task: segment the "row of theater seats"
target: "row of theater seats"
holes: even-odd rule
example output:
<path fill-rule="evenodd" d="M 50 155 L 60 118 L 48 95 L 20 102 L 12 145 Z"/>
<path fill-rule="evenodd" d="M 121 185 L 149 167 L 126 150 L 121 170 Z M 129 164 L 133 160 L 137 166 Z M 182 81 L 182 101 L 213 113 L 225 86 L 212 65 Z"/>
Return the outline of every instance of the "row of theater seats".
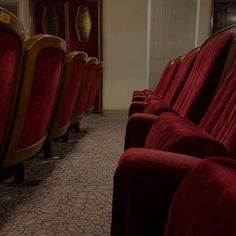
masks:
<path fill-rule="evenodd" d="M 14 184 L 22 184 L 24 181 L 24 161 L 33 157 L 44 148 L 46 158 L 52 158 L 51 147 L 51 142 L 62 137 L 64 141 L 68 141 L 68 129 L 73 124 L 78 131 L 80 121 L 84 115 L 93 110 L 93 106 L 102 75 L 102 68 L 103 64 L 95 58 L 88 57 L 86 53 L 76 51 L 66 54 L 66 42 L 62 39 L 58 37 L 47 35 L 34 35 L 24 43 L 24 30 L 20 21 L 13 15 L 0 7 L 0 93 L 1 97 L 0 102 L 0 159 L 1 163 L 0 172 L 0 181 L 4 180 L 14 173 Z"/>
<path fill-rule="evenodd" d="M 134 92 L 130 108 L 125 140 L 125 151 L 119 161 L 114 178 L 113 203 L 111 236 L 152 236 L 156 235 L 175 236 L 195 236 L 236 235 L 236 159 L 236 100 L 236 25 L 232 25 L 211 36 L 202 46 L 168 63 L 154 91 L 146 90 Z"/>

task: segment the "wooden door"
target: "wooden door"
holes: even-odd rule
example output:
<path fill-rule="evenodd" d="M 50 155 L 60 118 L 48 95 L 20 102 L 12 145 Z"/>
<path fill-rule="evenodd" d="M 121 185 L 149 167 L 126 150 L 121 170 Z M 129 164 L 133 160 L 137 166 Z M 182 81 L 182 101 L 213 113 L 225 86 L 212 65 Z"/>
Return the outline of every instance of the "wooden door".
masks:
<path fill-rule="evenodd" d="M 102 47 L 101 40 L 102 42 L 101 23 L 101 0 L 30 0 L 30 8 L 33 21 L 32 24 L 32 34 L 46 33 L 49 34 L 56 35 L 66 40 L 68 45 L 68 51 L 74 51 L 76 50 L 85 52 L 92 57 L 96 57 L 100 60 L 102 60 Z M 101 105 L 102 83 L 100 85 L 94 108 L 94 112 L 100 112 L 102 104 Z"/>

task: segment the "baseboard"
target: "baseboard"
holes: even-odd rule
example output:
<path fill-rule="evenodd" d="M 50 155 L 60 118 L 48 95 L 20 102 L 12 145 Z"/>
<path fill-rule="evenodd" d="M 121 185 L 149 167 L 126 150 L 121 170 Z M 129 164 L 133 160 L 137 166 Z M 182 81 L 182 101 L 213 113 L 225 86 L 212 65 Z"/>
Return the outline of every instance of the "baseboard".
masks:
<path fill-rule="evenodd" d="M 102 115 L 106 117 L 122 118 L 128 118 L 128 110 L 126 109 L 106 109 L 102 110 Z"/>

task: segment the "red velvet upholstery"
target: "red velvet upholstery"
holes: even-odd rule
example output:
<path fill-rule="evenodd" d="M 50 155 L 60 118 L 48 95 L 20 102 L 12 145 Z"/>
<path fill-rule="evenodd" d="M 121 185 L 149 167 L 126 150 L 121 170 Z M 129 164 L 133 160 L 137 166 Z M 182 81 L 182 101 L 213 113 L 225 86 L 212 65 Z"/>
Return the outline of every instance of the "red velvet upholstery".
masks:
<path fill-rule="evenodd" d="M 162 85 L 167 74 L 170 68 L 172 62 L 168 62 L 165 68 L 166 69 L 164 69 L 159 81 L 158 82 L 154 91 L 154 93 L 156 92 L 159 90 Z M 149 94 L 153 93 L 151 90 L 146 89 L 142 91 L 134 91 L 133 94 L 133 98 L 136 95 L 142 95 L 146 96 L 146 94 L 151 93 Z"/>
<path fill-rule="evenodd" d="M 67 88 L 64 92 L 64 100 L 63 100 L 60 108 L 59 109 L 58 120 L 57 125 L 57 129 L 64 127 L 70 123 L 71 118 L 74 106 L 75 103 L 78 95 L 78 93 L 82 79 L 84 74 L 85 66 L 85 62 L 83 61 L 77 60 L 77 61 L 73 63 L 73 66 L 70 78 L 69 82 L 68 80 Z"/>
<path fill-rule="evenodd" d="M 78 98 L 74 112 L 74 116 L 80 118 L 85 115 L 85 114 L 87 111 L 88 102 L 94 79 L 95 74 L 96 70 L 96 62 L 92 63 L 87 63 L 86 69 L 85 71 L 85 75 L 82 83 L 83 83 L 79 91 Z"/>
<path fill-rule="evenodd" d="M 147 137 L 145 147 L 150 148 L 168 151 L 178 152 L 192 155 L 200 157 L 215 156 L 213 155 L 229 156 L 233 157 L 236 153 L 236 147 L 235 143 L 236 137 L 236 61 L 229 72 L 224 82 L 217 93 L 213 101 L 201 123 L 198 127 L 188 120 L 172 113 L 162 113 L 159 118 L 152 127 L 152 128 Z M 130 133 L 131 140 L 134 139 Z M 141 119 L 145 120 L 144 115 Z M 136 115 L 136 119 L 138 119 L 138 115 Z"/>
<path fill-rule="evenodd" d="M 173 106 L 183 88 L 190 74 L 195 61 L 198 55 L 199 51 L 198 49 L 194 49 L 196 50 L 192 51 L 182 58 L 181 63 L 178 70 L 173 82 L 167 92 L 164 98 L 163 98 L 169 105 Z"/>
<path fill-rule="evenodd" d="M 163 235 L 164 228 L 167 218 L 168 207 L 176 190 L 181 182 L 190 171 L 201 162 L 201 159 L 178 154 L 145 149 L 131 148 L 122 155 L 115 173 L 114 180 L 113 203 L 112 219 L 111 236 L 146 236 Z"/>
<path fill-rule="evenodd" d="M 168 221 L 165 233 L 165 236 L 193 236 L 197 235 L 206 236 L 213 236 L 217 235 L 226 236 L 232 236 L 236 235 L 236 185 L 235 181 L 236 177 L 236 164 L 235 160 L 226 160 L 222 158 L 213 158 L 215 159 L 210 159 L 203 162 L 195 169 L 188 176 L 182 183 L 176 192 L 170 207 Z"/>
<path fill-rule="evenodd" d="M 41 140 L 46 134 L 51 116 L 54 104 L 59 81 L 61 76 L 62 68 L 64 61 L 64 55 L 60 50 L 49 48 L 47 48 L 40 51 L 37 57 L 36 65 L 35 69 L 34 78 L 27 111 L 24 123 L 18 148 L 24 148 L 30 146 L 39 140 Z"/>
<path fill-rule="evenodd" d="M 205 157 L 217 155 L 228 156 L 228 151 L 223 144 L 219 142 L 211 136 L 194 124 L 186 119 L 170 112 L 167 112 L 160 115 L 159 119 L 154 123 L 146 139 L 145 148 L 155 149 L 160 150 L 193 155 L 197 157 Z"/>
<path fill-rule="evenodd" d="M 183 88 L 190 73 L 196 58 L 200 50 L 196 49 L 189 53 L 185 56 L 181 58 L 179 67 L 174 77 L 173 81 L 167 91 L 166 95 L 163 97 L 158 96 L 154 95 L 149 95 L 145 98 L 143 103 L 141 102 L 133 102 L 130 107 L 129 112 L 129 117 L 133 114 L 138 112 L 142 112 L 159 115 L 160 114 L 165 111 L 169 111 L 169 106 L 171 106 L 174 104 Z M 161 107 L 159 107 L 159 104 L 161 104 Z M 152 100 L 155 99 L 155 101 Z"/>
<path fill-rule="evenodd" d="M 204 129 L 214 137 L 220 141 L 225 144 L 229 151 L 231 156 L 236 156 L 236 148 L 235 144 L 236 136 L 236 105 L 236 60 L 235 62 L 230 72 L 229 72 L 225 82 L 221 87 L 210 107 L 204 118 L 200 124 L 200 128 Z"/>
<path fill-rule="evenodd" d="M 161 107 L 159 107 L 159 103 L 155 101 L 145 106 L 144 112 L 159 115 L 164 111 L 168 111 L 174 110 L 179 113 L 179 114 L 188 118 L 197 124 L 200 122 L 206 111 L 213 97 L 216 88 L 219 83 L 220 76 L 224 65 L 229 48 L 230 44 L 232 40 L 233 33 L 229 32 L 226 32 L 208 41 L 202 46 L 200 51 L 196 59 L 188 79 L 185 84 L 182 90 L 172 108 L 171 110 L 168 104 L 168 100 L 169 94 L 166 99 L 167 104 L 161 102 Z M 135 111 L 135 105 L 137 104 L 132 104 L 130 114 Z"/>
<path fill-rule="evenodd" d="M 21 60 L 22 48 L 22 43 L 16 35 L 7 31 L 8 30 L 0 29 L 0 89 L 0 111 L 1 109 L 0 116 L 0 147 L 5 134 L 7 128 L 13 106 L 14 98 L 14 93 L 16 93 L 17 80 L 18 76 L 19 68 Z"/>
<path fill-rule="evenodd" d="M 131 147 L 144 147 L 144 146 L 146 139 L 147 136 L 151 129 L 153 124 L 158 118 L 157 116 L 149 114 L 143 114 L 137 113 L 130 117 L 128 121 L 127 126 L 125 140 L 125 150 Z"/>
<path fill-rule="evenodd" d="M 178 68 L 180 64 L 180 57 L 170 63 L 170 66 L 166 68 L 165 69 L 162 75 L 160 83 L 158 83 L 153 93 L 147 92 L 146 91 L 145 95 L 141 95 L 141 97 L 137 95 L 133 96 L 133 101 L 140 101 L 143 99 L 145 100 L 148 95 L 152 95 L 154 94 L 156 96 L 164 97 L 172 82 L 177 72 Z"/>
<path fill-rule="evenodd" d="M 233 34 L 232 32 L 226 32 L 221 34 L 207 42 L 202 46 L 198 56 L 197 57 L 190 75 L 181 93 L 173 107 L 177 112 L 183 116 L 187 117 L 195 123 L 198 124 L 201 120 L 205 113 L 213 97 L 216 87 L 219 82 L 219 78 L 224 65 L 229 48 L 232 40 Z"/>
<path fill-rule="evenodd" d="M 100 64 L 98 63 L 94 73 L 94 77 L 93 81 L 94 80 L 91 90 L 88 103 L 88 107 L 89 111 L 92 111 L 93 109 L 95 100 L 99 89 L 99 85 L 101 84 L 102 76 L 102 64 Z M 102 63 L 101 61 L 100 63 Z"/>
<path fill-rule="evenodd" d="M 213 236 L 217 235 L 228 236 L 232 236 L 236 235 L 236 161 L 228 159 L 216 157 L 203 160 L 189 156 L 152 150 L 132 148 L 125 152 L 121 157 L 114 176 L 113 203 L 111 236 L 142 236 L 151 235 L 180 236 L 184 235 L 189 236 Z"/>

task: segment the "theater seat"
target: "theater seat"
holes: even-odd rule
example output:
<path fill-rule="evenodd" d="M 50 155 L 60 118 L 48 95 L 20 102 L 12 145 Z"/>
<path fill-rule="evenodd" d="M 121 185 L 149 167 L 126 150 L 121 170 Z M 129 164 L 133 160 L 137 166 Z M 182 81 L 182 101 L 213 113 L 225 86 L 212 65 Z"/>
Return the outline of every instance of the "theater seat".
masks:
<path fill-rule="evenodd" d="M 0 98 L 1 96 L 0 103 L 0 157 L 0 181 L 7 177 L 11 173 L 11 169 L 5 170 L 2 169 L 3 154 L 5 150 L 6 144 L 10 130 L 12 125 L 14 109 L 15 109 L 16 99 L 18 95 L 20 78 L 21 66 L 23 53 L 24 31 L 23 25 L 21 23 L 14 15 L 0 7 L 0 15 L 5 16 L 5 20 L 0 17 Z"/>
<path fill-rule="evenodd" d="M 132 236 L 163 235 L 164 227 L 166 223 L 168 215 L 168 208 L 172 200 L 174 193 L 189 172 L 199 164 L 203 160 L 193 157 L 184 155 L 153 150 L 149 149 L 131 148 L 123 153 L 119 161 L 118 165 L 115 171 L 113 187 L 113 200 L 112 215 L 111 236 Z"/>
<path fill-rule="evenodd" d="M 113 203 L 111 233 L 112 236 L 142 236 L 151 235 L 180 236 L 184 235 L 191 236 L 213 236 L 217 235 L 232 236 L 236 234 L 236 187 L 235 183 L 236 171 L 236 161 L 219 157 L 209 158 L 202 160 L 194 157 L 171 153 L 145 149 L 137 149 L 133 148 L 126 151 L 120 159 L 114 178 Z"/>
<path fill-rule="evenodd" d="M 163 97 L 165 96 L 174 79 L 181 62 L 181 57 L 178 57 L 169 64 L 168 64 L 163 73 L 161 77 L 161 81 L 158 83 L 154 92 L 150 92 L 149 90 L 145 90 L 144 94 L 142 95 L 135 94 L 132 99 L 133 102 L 138 101 L 143 101 L 147 99 L 147 97 L 154 95 L 154 96 Z"/>
<path fill-rule="evenodd" d="M 51 145 L 51 141 L 62 137 L 64 141 L 68 141 L 68 129 L 71 122 L 71 118 L 73 110 L 78 94 L 81 82 L 84 76 L 87 59 L 87 54 L 82 52 L 75 51 L 68 54 L 65 60 L 61 90 L 58 96 L 56 108 L 54 112 L 53 119 L 49 132 L 45 146 L 45 157 L 51 158 L 52 154 Z"/>
<path fill-rule="evenodd" d="M 236 160 L 227 160 L 223 158 L 212 158 L 201 163 L 197 168 L 193 170 L 180 186 L 175 194 L 169 209 L 169 216 L 165 232 L 165 236 L 180 236 L 184 235 L 189 236 L 199 235 L 204 236 L 211 236 L 220 235 L 225 236 L 236 235 L 236 187 L 235 183 L 236 171 Z"/>
<path fill-rule="evenodd" d="M 55 101 L 61 85 L 61 77 L 64 61 L 66 49 L 66 45 L 65 41 L 55 36 L 43 35 L 35 35 L 28 40 L 25 44 L 24 55 L 24 60 L 21 78 L 20 90 L 14 115 L 13 125 L 7 145 L 6 151 L 3 158 L 3 167 L 5 167 L 17 164 L 22 167 L 24 161 L 36 155 L 43 147 L 48 131 L 52 117 L 52 113 L 55 107 Z"/>
<path fill-rule="evenodd" d="M 62 89 L 59 95 L 58 99 L 57 106 L 54 116 L 54 120 L 50 131 L 49 138 L 51 139 L 55 139 L 63 136 L 67 131 L 71 121 L 71 117 L 78 94 L 85 71 L 86 64 L 87 60 L 87 54 L 82 52 L 75 51 L 68 54 L 65 60 L 63 75 L 63 82 Z"/>
<path fill-rule="evenodd" d="M 234 25 L 217 33 L 212 36 L 201 46 L 200 51 L 196 59 L 190 74 L 182 90 L 173 106 L 169 106 L 169 104 L 166 104 L 166 110 L 172 111 L 173 110 L 180 115 L 188 118 L 196 124 L 199 124 L 201 120 L 209 106 L 212 100 L 216 90 L 222 82 L 225 74 L 228 68 L 233 62 L 234 56 L 231 55 L 232 48 L 234 43 L 233 40 L 234 35 L 235 25 Z M 159 115 L 159 101 L 155 105 L 155 101 L 146 106 L 144 112 Z M 161 111 L 163 111 L 163 104 L 161 104 Z"/>
<path fill-rule="evenodd" d="M 71 124 L 72 124 L 76 127 L 79 127 L 79 124 L 83 117 L 86 113 L 87 112 L 88 102 L 90 94 L 93 84 L 94 79 L 96 74 L 97 58 L 91 57 L 89 57 L 87 61 L 86 66 L 84 77 L 82 80 L 82 84 L 81 84 L 76 102 L 73 110 Z M 75 128 L 75 130 L 79 130 L 79 128 Z"/>
<path fill-rule="evenodd" d="M 174 104 L 182 90 L 190 74 L 196 58 L 199 52 L 199 48 L 196 48 L 180 58 L 180 64 L 178 67 L 177 72 L 175 72 L 172 83 L 166 87 L 167 91 L 165 95 L 161 97 L 155 94 L 150 95 L 152 94 L 146 96 L 144 100 L 145 101 L 133 101 L 129 109 L 129 116 L 130 116 L 135 113 L 145 112 L 146 113 L 151 113 L 153 112 L 148 110 L 152 107 L 149 103 L 154 102 L 156 107 L 158 102 L 160 105 L 158 112 L 160 113 L 164 111 L 169 111 Z M 161 110 L 161 104 L 163 104 L 163 109 L 165 110 Z"/>
<path fill-rule="evenodd" d="M 96 70 L 94 78 L 94 80 L 91 90 L 88 102 L 87 114 L 88 113 L 92 112 L 94 108 L 94 104 L 99 88 L 99 87 L 101 83 L 102 78 L 103 64 L 101 61 L 99 61 L 96 66 Z"/>
<path fill-rule="evenodd" d="M 207 112 L 198 127 L 186 118 L 170 112 L 162 113 L 158 118 L 158 116 L 142 114 L 134 114 L 132 122 L 128 123 L 127 130 L 125 148 L 127 149 L 131 147 L 142 147 L 160 150 L 180 153 L 192 155 L 203 158 L 216 155 L 234 157 L 236 154 L 236 148 L 235 144 L 236 136 L 236 84 L 236 60 L 214 98 Z"/>
<path fill-rule="evenodd" d="M 136 100 L 140 100 L 138 98 L 134 99 L 133 98 L 135 96 L 139 97 L 138 96 L 142 97 L 140 99 L 142 102 L 146 97 L 149 94 L 154 94 L 158 93 L 158 91 L 161 87 L 164 81 L 165 77 L 166 77 L 171 66 L 172 64 L 173 66 L 173 61 L 169 61 L 171 62 L 168 62 L 159 80 L 156 85 L 156 87 L 154 91 L 148 89 L 140 90 L 140 91 L 138 90 L 134 91 L 132 96 L 132 101 Z"/>

